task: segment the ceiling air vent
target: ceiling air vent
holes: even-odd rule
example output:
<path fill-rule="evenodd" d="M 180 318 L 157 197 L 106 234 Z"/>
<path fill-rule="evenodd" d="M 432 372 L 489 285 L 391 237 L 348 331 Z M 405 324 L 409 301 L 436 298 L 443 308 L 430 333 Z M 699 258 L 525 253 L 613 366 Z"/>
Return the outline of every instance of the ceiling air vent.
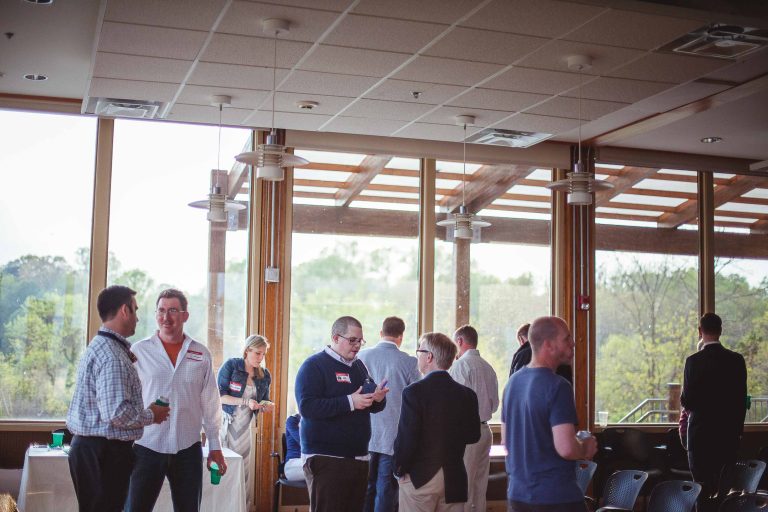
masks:
<path fill-rule="evenodd" d="M 552 137 L 554 135 L 548 133 L 530 132 L 487 128 L 478 132 L 467 138 L 467 142 L 474 143 L 519 148 L 526 148 Z"/>
<path fill-rule="evenodd" d="M 106 98 L 97 98 L 95 102 L 93 113 L 99 116 L 138 118 L 150 119 L 154 118 L 161 104 L 160 102 L 140 100 L 133 100 Z"/>
<path fill-rule="evenodd" d="M 734 59 L 739 58 L 762 48 L 768 44 L 768 30 L 751 27 L 743 27 L 734 25 L 718 24 L 713 24 L 701 28 L 678 39 L 664 46 L 661 51 L 708 57 L 713 57 L 727 59 Z"/>

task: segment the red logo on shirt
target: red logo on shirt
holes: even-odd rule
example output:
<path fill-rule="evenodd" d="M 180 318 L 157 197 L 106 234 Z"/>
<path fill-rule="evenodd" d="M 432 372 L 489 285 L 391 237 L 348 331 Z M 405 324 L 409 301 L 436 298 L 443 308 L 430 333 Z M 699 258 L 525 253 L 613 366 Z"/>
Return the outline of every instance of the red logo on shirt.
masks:
<path fill-rule="evenodd" d="M 336 375 L 335 373 L 337 382 L 340 382 L 351 383 L 350 375 L 347 373 L 343 373 L 337 372 Z"/>

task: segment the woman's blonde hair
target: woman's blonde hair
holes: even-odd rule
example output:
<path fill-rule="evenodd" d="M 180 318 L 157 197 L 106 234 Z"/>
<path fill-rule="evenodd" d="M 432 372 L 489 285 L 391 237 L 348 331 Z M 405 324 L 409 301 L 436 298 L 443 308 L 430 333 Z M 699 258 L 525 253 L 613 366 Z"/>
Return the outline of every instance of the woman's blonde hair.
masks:
<path fill-rule="evenodd" d="M 264 336 L 258 335 L 251 335 L 245 340 L 245 344 L 243 352 L 243 358 L 245 359 L 247 355 L 248 350 L 252 349 L 265 348 L 265 351 L 271 347 L 268 341 Z M 263 368 L 260 366 L 254 369 L 255 371 L 254 378 L 263 379 L 265 374 Z"/>

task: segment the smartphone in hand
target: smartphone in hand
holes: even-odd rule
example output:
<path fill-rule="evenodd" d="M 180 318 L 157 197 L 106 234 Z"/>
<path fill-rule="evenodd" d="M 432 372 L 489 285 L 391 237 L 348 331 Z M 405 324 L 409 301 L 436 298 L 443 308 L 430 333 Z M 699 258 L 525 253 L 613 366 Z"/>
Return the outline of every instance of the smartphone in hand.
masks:
<path fill-rule="evenodd" d="M 366 394 L 374 393 L 376 390 L 376 384 L 369 378 L 367 378 L 363 384 L 362 387 L 361 393 Z"/>

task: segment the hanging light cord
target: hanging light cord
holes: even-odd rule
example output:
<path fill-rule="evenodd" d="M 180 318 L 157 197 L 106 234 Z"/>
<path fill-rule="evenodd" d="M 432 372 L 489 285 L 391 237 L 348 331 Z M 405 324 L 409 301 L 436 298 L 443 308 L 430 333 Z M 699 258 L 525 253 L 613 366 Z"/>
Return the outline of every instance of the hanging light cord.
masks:
<path fill-rule="evenodd" d="M 218 134 L 217 157 L 217 165 L 215 173 L 215 188 L 218 189 L 220 185 L 219 184 L 219 178 L 221 165 L 220 162 L 221 145 L 222 125 L 222 119 L 223 103 L 219 103 L 219 119 Z"/>
<path fill-rule="evenodd" d="M 464 135 L 463 144 L 463 161 L 462 184 L 462 206 L 466 206 L 465 203 L 465 198 L 466 176 L 466 144 L 467 126 L 466 122 L 463 126 Z"/>
<path fill-rule="evenodd" d="M 276 77 L 277 55 L 277 48 L 278 30 L 275 31 L 274 42 L 273 69 L 273 77 L 272 100 L 272 114 L 271 133 L 274 134 L 275 128 L 275 107 L 276 85 Z"/>
<path fill-rule="evenodd" d="M 582 97 L 583 79 L 582 70 L 579 66 L 579 90 L 578 113 L 579 122 L 578 133 L 578 154 L 577 171 L 583 169 L 582 158 Z"/>

